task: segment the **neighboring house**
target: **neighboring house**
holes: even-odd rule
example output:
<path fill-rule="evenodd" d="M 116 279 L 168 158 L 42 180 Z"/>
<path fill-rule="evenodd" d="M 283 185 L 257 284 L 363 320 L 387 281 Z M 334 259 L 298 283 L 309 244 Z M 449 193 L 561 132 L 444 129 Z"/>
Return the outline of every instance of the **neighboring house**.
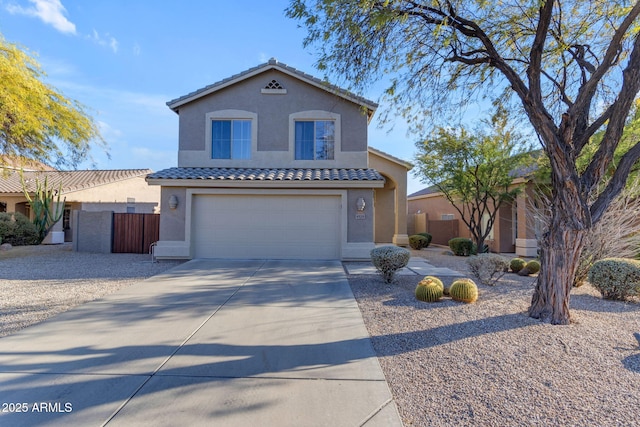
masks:
<path fill-rule="evenodd" d="M 166 103 L 179 116 L 178 166 L 151 174 L 147 178 L 148 184 L 162 188 L 161 203 L 160 238 L 154 254 L 159 258 L 366 259 L 377 241 L 406 245 L 406 177 L 410 164 L 368 147 L 367 128 L 377 104 L 272 59 L 266 63 Z"/>
<path fill-rule="evenodd" d="M 95 211 L 112 211 L 118 213 L 153 213 L 159 210 L 160 189 L 147 186 L 145 178 L 152 171 L 148 169 L 134 169 L 132 170 L 89 170 L 67 171 L 45 170 L 47 171 L 24 170 L 24 180 L 28 190 L 32 195 L 36 188 L 36 180 L 43 183 L 46 177 L 49 189 L 56 189 L 62 184 L 61 200 L 65 199 L 63 217 L 53 228 L 52 232 L 64 232 L 64 241 L 72 241 L 72 210 Z M 19 169 L 12 167 L 4 167 L 0 172 L 0 212 L 19 212 L 29 217 L 33 216 L 29 204 L 24 194 Z"/>
<path fill-rule="evenodd" d="M 536 223 L 528 206 L 533 199 L 532 185 L 528 182 L 524 192 L 523 190 L 512 203 L 504 203 L 500 208 L 492 230 L 485 241 L 492 252 L 515 253 L 519 256 L 533 257 L 537 255 Z M 433 243 L 446 245 L 449 239 L 456 237 L 471 237 L 469 230 L 462 220 L 459 213 L 443 194 L 433 187 L 429 187 L 408 196 L 408 212 L 409 234 L 428 232 L 433 235 Z M 516 178 L 513 185 L 521 185 L 527 181 L 522 178 Z"/>

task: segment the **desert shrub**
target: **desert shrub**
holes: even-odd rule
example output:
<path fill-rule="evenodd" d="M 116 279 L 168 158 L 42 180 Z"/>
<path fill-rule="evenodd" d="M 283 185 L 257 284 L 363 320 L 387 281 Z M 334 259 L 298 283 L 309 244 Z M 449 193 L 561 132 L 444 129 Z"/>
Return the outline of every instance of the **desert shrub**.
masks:
<path fill-rule="evenodd" d="M 607 258 L 595 262 L 588 273 L 589 282 L 599 291 L 605 299 L 620 300 L 625 300 L 629 297 L 640 295 L 640 261 L 623 258 Z"/>
<path fill-rule="evenodd" d="M 415 250 L 419 250 L 427 247 L 429 243 L 428 244 L 427 238 L 421 235 L 412 235 L 410 236 L 409 237 L 409 244 L 411 248 Z"/>
<path fill-rule="evenodd" d="M 541 265 L 539 261 L 535 260 L 530 260 L 525 266 L 525 268 L 528 269 L 530 274 L 535 274 L 539 272 L 541 268 Z"/>
<path fill-rule="evenodd" d="M 608 208 L 599 220 L 589 228 L 589 232 L 584 234 L 584 246 L 579 259 L 573 285 L 579 288 L 587 279 L 590 268 L 598 260 L 609 258 L 633 258 L 638 256 L 637 251 L 640 246 L 640 233 L 638 233 L 638 212 L 640 208 L 640 197 L 638 197 L 638 188 L 640 188 L 640 175 L 636 175 L 633 179 L 629 180 L 619 196 L 612 200 Z M 536 193 L 535 201 L 528 206 L 533 212 L 536 222 L 540 224 L 542 230 L 548 229 L 550 223 L 552 202 L 550 202 L 549 193 L 546 188 L 542 187 Z M 589 204 L 593 203 L 596 199 L 590 199 Z"/>
<path fill-rule="evenodd" d="M 479 280 L 483 284 L 492 286 L 508 271 L 509 265 L 509 261 L 505 258 L 497 254 L 492 254 L 484 253 L 470 258 L 467 262 L 471 271 Z"/>
<path fill-rule="evenodd" d="M 510 261 L 510 262 L 509 266 L 511 271 L 515 273 L 517 273 L 525 267 L 526 263 L 526 261 L 520 258 L 515 258 Z"/>
<path fill-rule="evenodd" d="M 478 289 L 476 284 L 470 279 L 460 279 L 453 282 L 449 290 L 451 297 L 456 301 L 468 303 L 472 303 L 476 301 L 478 297 Z"/>
<path fill-rule="evenodd" d="M 0 213 L 0 238 L 3 243 L 8 243 L 14 246 L 33 245 L 40 243 L 38 232 L 35 225 L 25 216 L 20 213 Z"/>
<path fill-rule="evenodd" d="M 473 250 L 473 243 L 470 239 L 466 238 L 457 237 L 449 240 L 448 244 L 452 252 L 457 256 L 468 256 L 472 254 Z"/>
<path fill-rule="evenodd" d="M 424 237 L 428 240 L 427 241 L 425 248 L 429 246 L 432 240 L 432 235 L 429 233 L 423 232 L 425 233 L 416 233 L 416 234 Z"/>
<path fill-rule="evenodd" d="M 383 246 L 371 250 L 370 255 L 373 264 L 382 275 L 385 282 L 390 283 L 393 279 L 395 272 L 403 268 L 408 264 L 411 254 L 409 250 L 395 246 Z"/>

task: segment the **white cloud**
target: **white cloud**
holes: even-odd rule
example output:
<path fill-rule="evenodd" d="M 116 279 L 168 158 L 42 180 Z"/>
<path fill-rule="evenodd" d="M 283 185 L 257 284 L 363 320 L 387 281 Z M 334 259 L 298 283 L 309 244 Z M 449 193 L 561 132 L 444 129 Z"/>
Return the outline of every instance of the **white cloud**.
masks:
<path fill-rule="evenodd" d="M 135 56 L 139 56 L 141 53 L 141 46 L 137 43 L 135 43 L 133 47 L 133 55 Z"/>
<path fill-rule="evenodd" d="M 38 18 L 43 21 L 43 22 L 52 26 L 57 30 L 63 33 L 76 34 L 76 26 L 65 17 L 66 11 L 60 0 L 30 0 L 28 1 L 34 5 L 30 7 L 23 7 L 11 4 L 6 7 L 7 11 L 12 14 L 20 14 Z"/>
<path fill-rule="evenodd" d="M 114 128 L 107 123 L 103 121 L 98 120 L 97 123 L 101 134 L 105 140 L 110 140 L 119 139 L 123 137 L 123 132 L 118 129 Z"/>
<path fill-rule="evenodd" d="M 115 53 L 117 53 L 119 44 L 116 38 L 112 36 L 108 33 L 104 34 L 104 36 L 101 35 L 94 29 L 91 34 L 87 36 L 88 39 L 101 46 L 108 47 Z"/>

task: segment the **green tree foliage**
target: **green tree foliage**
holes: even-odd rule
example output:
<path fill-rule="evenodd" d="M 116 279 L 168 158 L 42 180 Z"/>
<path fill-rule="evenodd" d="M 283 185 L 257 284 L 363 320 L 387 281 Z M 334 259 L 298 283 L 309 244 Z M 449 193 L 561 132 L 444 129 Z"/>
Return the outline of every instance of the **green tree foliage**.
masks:
<path fill-rule="evenodd" d="M 0 154 L 10 158 L 21 157 L 38 161 L 51 165 L 74 167 L 88 158 L 90 143 L 104 144 L 96 125 L 78 102 L 66 98 L 59 92 L 41 81 L 45 76 L 38 63 L 34 58 L 14 44 L 8 43 L 0 34 Z"/>
<path fill-rule="evenodd" d="M 620 144 L 640 87 L 640 0 L 508 0 L 502 1 L 466 0 L 292 0 L 287 11 L 288 16 L 300 20 L 309 32 L 304 44 L 319 48 L 318 66 L 353 83 L 352 89 L 363 89 L 384 76 L 392 76 L 386 94 L 390 112 L 398 112 L 418 129 L 430 121 L 449 120 L 451 112 L 480 97 L 487 97 L 506 106 L 517 106 L 535 131 L 550 165 L 551 202 L 554 208 L 548 229 L 542 238 L 541 251 L 542 268 L 529 310 L 530 316 L 556 324 L 569 324 L 570 293 L 586 232 L 602 217 L 609 204 L 623 188 L 630 172 L 640 157 L 640 142 L 634 141 L 615 165 L 613 156 Z M 578 159 L 595 134 L 603 131 L 602 138 L 585 167 L 578 166 Z"/>
<path fill-rule="evenodd" d="M 527 168 L 532 164 L 532 159 L 520 136 L 509 124 L 507 113 L 499 109 L 490 121 L 486 121 L 474 131 L 470 131 L 463 126 L 456 129 L 438 127 L 430 137 L 417 143 L 418 154 L 416 158 L 417 174 L 440 191 L 459 213 L 463 221 L 470 231 L 478 248 L 482 248 L 494 225 L 498 211 L 503 204 L 512 201 L 522 189 L 522 185 L 514 184 L 514 178 L 525 173 Z"/>

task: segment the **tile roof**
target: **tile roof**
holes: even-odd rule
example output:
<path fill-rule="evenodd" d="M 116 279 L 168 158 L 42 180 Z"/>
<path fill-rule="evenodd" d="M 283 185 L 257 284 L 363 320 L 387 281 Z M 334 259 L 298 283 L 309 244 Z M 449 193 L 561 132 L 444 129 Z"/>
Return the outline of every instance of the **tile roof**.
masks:
<path fill-rule="evenodd" d="M 290 75 L 294 76 L 315 86 L 335 94 L 366 107 L 373 111 L 378 107 L 378 104 L 363 97 L 301 71 L 295 68 L 271 58 L 268 62 L 259 65 L 212 84 L 199 89 L 180 97 L 167 102 L 167 104 L 172 110 L 177 111 L 180 106 L 221 89 L 251 77 L 272 69 L 276 69 Z"/>
<path fill-rule="evenodd" d="M 49 188 L 53 186 L 57 187 L 62 182 L 63 193 L 67 193 L 97 186 L 116 182 L 136 177 L 145 176 L 153 172 L 149 169 L 128 169 L 126 170 L 88 170 L 66 171 L 25 171 L 24 176 L 25 182 L 29 191 L 35 191 L 35 184 L 36 178 L 42 182 L 47 176 Z M 23 193 L 19 171 L 12 169 L 2 169 L 0 172 L 0 193 Z"/>
<path fill-rule="evenodd" d="M 434 186 L 430 186 L 418 191 L 408 195 L 407 197 L 409 198 L 434 194 L 438 193 L 440 191 Z"/>
<path fill-rule="evenodd" d="M 185 167 L 175 167 L 150 174 L 146 179 L 187 180 L 241 181 L 384 181 L 383 177 L 374 169 L 342 169 L 282 168 L 270 168 L 266 169 L 254 168 L 207 168 Z"/>

